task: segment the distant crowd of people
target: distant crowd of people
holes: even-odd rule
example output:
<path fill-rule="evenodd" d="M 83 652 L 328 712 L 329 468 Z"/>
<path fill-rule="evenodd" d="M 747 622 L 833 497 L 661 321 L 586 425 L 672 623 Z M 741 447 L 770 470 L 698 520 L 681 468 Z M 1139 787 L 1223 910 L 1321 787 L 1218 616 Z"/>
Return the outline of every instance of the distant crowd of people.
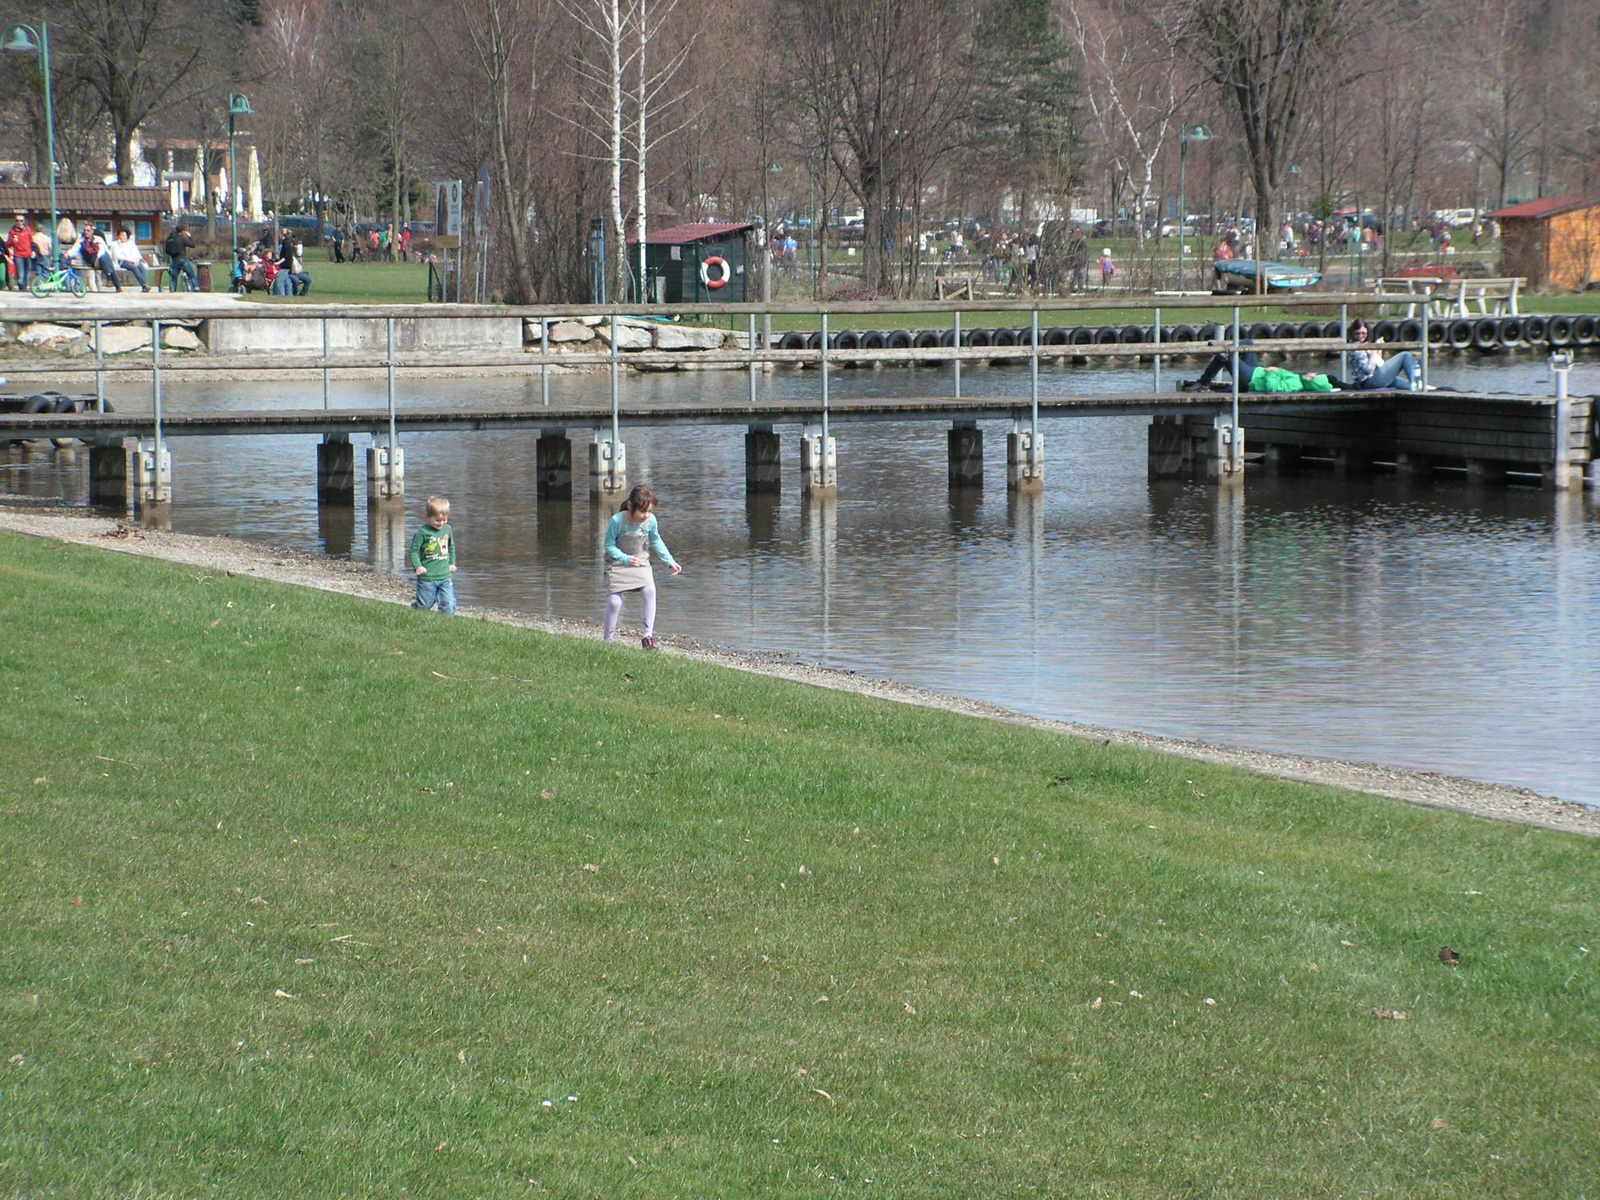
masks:
<path fill-rule="evenodd" d="M 95 224 L 86 224 L 81 232 L 69 217 L 60 218 L 53 236 L 41 225 L 31 221 L 26 213 L 18 212 L 7 232 L 3 246 L 4 268 L 0 275 L 0 288 L 28 290 L 34 276 L 51 271 L 58 253 L 62 265 L 87 274 L 98 272 L 110 287 L 119 292 L 123 290 L 122 275 L 126 274 L 147 293 L 151 286 L 146 260 L 131 229 L 121 227 L 112 232 Z"/>

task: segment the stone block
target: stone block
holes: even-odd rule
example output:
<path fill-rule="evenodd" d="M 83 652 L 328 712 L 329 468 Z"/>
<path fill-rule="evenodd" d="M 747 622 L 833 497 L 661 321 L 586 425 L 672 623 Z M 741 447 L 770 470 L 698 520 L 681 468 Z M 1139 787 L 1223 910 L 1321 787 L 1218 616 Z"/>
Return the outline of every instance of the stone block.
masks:
<path fill-rule="evenodd" d="M 163 347 L 170 349 L 187 351 L 203 349 L 202 344 L 196 333 L 189 329 L 181 326 L 163 326 L 161 339 Z"/>
<path fill-rule="evenodd" d="M 122 354 L 141 350 L 148 351 L 150 346 L 151 332 L 148 327 L 136 325 L 113 325 L 101 327 L 101 343 L 104 355 Z"/>
<path fill-rule="evenodd" d="M 554 322 L 550 327 L 548 336 L 551 344 L 585 342 L 593 340 L 596 336 L 594 329 L 583 323 L 571 321 Z M 530 344 L 538 345 L 538 335 L 537 322 L 533 322 L 529 335 Z"/>
<path fill-rule="evenodd" d="M 615 330 L 616 344 L 619 349 L 625 351 L 650 349 L 652 345 L 651 329 L 620 322 Z M 607 344 L 611 344 L 612 330 L 608 323 L 597 327 L 598 334 Z"/>
<path fill-rule="evenodd" d="M 67 343 L 79 338 L 87 343 L 87 334 L 80 328 L 45 322 L 38 322 L 25 325 L 17 339 L 24 345 L 52 345 L 56 343 Z"/>
<path fill-rule="evenodd" d="M 655 347 L 660 350 L 714 350 L 722 347 L 725 335 L 722 330 L 676 325 L 658 325 L 655 330 Z"/>

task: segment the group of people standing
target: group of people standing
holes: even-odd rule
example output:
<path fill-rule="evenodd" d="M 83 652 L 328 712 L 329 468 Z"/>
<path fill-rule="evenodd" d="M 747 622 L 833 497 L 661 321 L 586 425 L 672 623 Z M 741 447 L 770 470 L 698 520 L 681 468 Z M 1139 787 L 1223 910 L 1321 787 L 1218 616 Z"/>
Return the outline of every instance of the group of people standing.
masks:
<path fill-rule="evenodd" d="M 284 231 L 276 250 L 272 248 L 266 235 L 251 246 L 237 250 L 233 273 L 233 289 L 241 291 L 269 291 L 273 294 L 289 296 L 307 296 L 313 279 L 305 267 L 303 242 Z"/>
<path fill-rule="evenodd" d="M 60 217 L 53 239 L 48 232 L 31 221 L 26 213 L 18 212 L 4 240 L 4 270 L 0 274 L 0 287 L 26 290 L 34 274 L 49 271 L 58 257 L 63 264 L 89 272 L 99 272 L 115 291 L 122 292 L 121 272 L 127 272 L 146 293 L 150 290 L 149 276 L 143 253 L 130 229 L 121 226 L 111 237 L 95 223 L 86 223 L 81 232 L 69 217 Z"/>

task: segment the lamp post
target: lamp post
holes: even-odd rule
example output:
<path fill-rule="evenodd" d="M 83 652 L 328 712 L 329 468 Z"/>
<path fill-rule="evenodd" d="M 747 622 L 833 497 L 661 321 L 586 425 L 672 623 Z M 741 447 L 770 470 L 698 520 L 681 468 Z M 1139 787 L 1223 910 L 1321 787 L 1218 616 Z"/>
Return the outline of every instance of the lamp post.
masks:
<path fill-rule="evenodd" d="M 12 24 L 5 29 L 3 36 L 3 49 L 10 51 L 37 54 L 43 78 L 45 111 L 47 134 L 47 165 L 51 202 L 51 224 L 48 230 L 52 247 L 53 265 L 60 262 L 61 250 L 56 232 L 59 222 L 53 128 L 53 105 L 48 34 L 48 24 L 42 21 L 37 31 L 25 23 Z"/>
<path fill-rule="evenodd" d="M 247 97 L 242 94 L 230 94 L 228 112 L 229 134 L 229 188 L 228 205 L 233 256 L 230 266 L 230 272 L 237 261 L 238 240 L 237 221 L 239 192 L 235 162 L 236 118 L 253 112 Z"/>
<path fill-rule="evenodd" d="M 1186 170 L 1187 148 L 1190 141 L 1202 142 L 1211 140 L 1211 132 L 1206 125 L 1182 125 L 1180 136 L 1180 210 L 1178 216 L 1179 256 L 1178 285 L 1179 291 L 1183 290 L 1184 282 L 1186 249 L 1185 230 L 1187 216 L 1186 195 Z"/>

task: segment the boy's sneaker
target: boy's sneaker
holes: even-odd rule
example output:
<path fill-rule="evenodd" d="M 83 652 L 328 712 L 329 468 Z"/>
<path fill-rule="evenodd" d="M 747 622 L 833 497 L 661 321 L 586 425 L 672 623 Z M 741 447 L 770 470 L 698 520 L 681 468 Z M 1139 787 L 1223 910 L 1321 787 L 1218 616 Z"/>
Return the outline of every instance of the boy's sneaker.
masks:
<path fill-rule="evenodd" d="M 659 649 L 658 640 L 653 636 L 646 636 L 641 639 L 641 646 L 646 650 L 655 650 Z"/>

